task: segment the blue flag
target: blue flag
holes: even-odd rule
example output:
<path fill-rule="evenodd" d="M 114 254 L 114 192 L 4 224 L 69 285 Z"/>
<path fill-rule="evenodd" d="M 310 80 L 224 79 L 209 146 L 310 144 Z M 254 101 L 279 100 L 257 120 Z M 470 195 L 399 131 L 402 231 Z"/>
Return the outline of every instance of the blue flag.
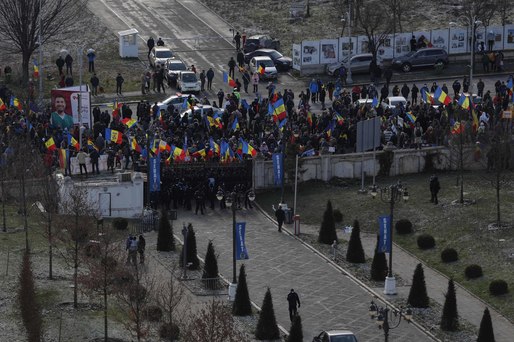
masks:
<path fill-rule="evenodd" d="M 245 244 L 245 234 L 246 222 L 239 222 L 237 223 L 236 224 L 236 260 L 242 260 L 249 259 L 248 253 Z"/>
<path fill-rule="evenodd" d="M 388 214 L 384 216 L 380 216 L 378 220 L 379 222 L 379 235 L 378 252 L 390 253 L 391 249 L 392 242 L 391 237 L 391 218 Z"/>
<path fill-rule="evenodd" d="M 150 192 L 159 192 L 160 190 L 160 157 L 151 157 L 150 160 L 150 178 L 149 180 Z"/>
<path fill-rule="evenodd" d="M 282 185 L 283 175 L 283 154 L 281 153 L 274 153 L 272 156 L 273 163 L 274 177 L 274 181 L 275 185 L 280 186 Z"/>

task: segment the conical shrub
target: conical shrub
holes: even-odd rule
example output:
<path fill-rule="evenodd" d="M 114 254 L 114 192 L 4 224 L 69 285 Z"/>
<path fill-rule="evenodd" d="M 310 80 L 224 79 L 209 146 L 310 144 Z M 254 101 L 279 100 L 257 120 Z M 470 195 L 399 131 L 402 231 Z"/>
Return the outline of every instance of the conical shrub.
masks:
<path fill-rule="evenodd" d="M 450 279 L 448 285 L 448 289 L 446 294 L 445 299 L 441 321 L 441 329 L 445 331 L 454 331 L 458 330 L 458 313 L 457 308 L 456 295 L 454 283 L 452 279 Z"/>
<path fill-rule="evenodd" d="M 371 279 L 377 281 L 384 281 L 387 274 L 388 269 L 386 257 L 384 252 L 379 252 L 378 245 L 379 240 L 379 236 L 377 234 L 377 243 L 375 249 L 373 260 L 371 266 Z"/>
<path fill-rule="evenodd" d="M 303 342 L 303 331 L 302 326 L 301 319 L 300 315 L 296 315 L 293 319 L 290 330 L 289 335 L 286 341 L 287 342 Z"/>
<path fill-rule="evenodd" d="M 200 262 L 197 255 L 197 248 L 195 232 L 191 223 L 190 222 L 188 226 L 187 247 L 187 251 L 186 249 L 187 256 L 186 261 L 190 264 L 189 268 L 193 270 L 195 270 L 199 269 Z M 183 253 L 181 253 L 180 256 L 180 264 L 183 265 Z"/>
<path fill-rule="evenodd" d="M 354 223 L 348 246 L 346 258 L 347 261 L 353 263 L 366 263 L 365 255 L 360 236 L 360 226 L 358 220 L 355 220 Z"/>
<path fill-rule="evenodd" d="M 159 227 L 157 241 L 157 250 L 166 252 L 175 251 L 175 241 L 172 227 L 168 219 L 166 210 L 161 210 L 161 216 L 159 222 Z"/>
<path fill-rule="evenodd" d="M 334 221 L 332 205 L 330 200 L 328 200 L 326 209 L 324 213 L 322 222 L 321 227 L 319 233 L 318 242 L 331 245 L 334 241 L 337 241 L 337 236 L 335 228 L 335 221 Z"/>
<path fill-rule="evenodd" d="M 414 272 L 412 283 L 407 302 L 409 304 L 413 307 L 420 308 L 425 308 L 429 307 L 429 296 L 428 298 L 424 275 L 424 271 L 421 263 L 419 263 L 416 268 Z"/>
<path fill-rule="evenodd" d="M 275 316 L 272 299 L 271 293 L 269 287 L 263 301 L 262 308 L 257 325 L 255 336 L 257 340 L 272 340 L 279 339 L 280 335 Z"/>
<path fill-rule="evenodd" d="M 495 342 L 495 340 L 492 322 L 490 314 L 488 308 L 485 308 L 482 319 L 480 325 L 477 341 L 478 342 Z"/>
<path fill-rule="evenodd" d="M 202 277 L 202 279 L 217 278 L 219 273 L 218 268 L 217 259 L 215 254 L 214 247 L 212 241 L 209 241 L 205 258 L 205 263 L 203 272 Z"/>
<path fill-rule="evenodd" d="M 248 290 L 246 278 L 245 266 L 243 263 L 240 268 L 235 298 L 233 305 L 233 309 L 232 311 L 234 316 L 245 316 L 252 315 L 252 308 Z"/>

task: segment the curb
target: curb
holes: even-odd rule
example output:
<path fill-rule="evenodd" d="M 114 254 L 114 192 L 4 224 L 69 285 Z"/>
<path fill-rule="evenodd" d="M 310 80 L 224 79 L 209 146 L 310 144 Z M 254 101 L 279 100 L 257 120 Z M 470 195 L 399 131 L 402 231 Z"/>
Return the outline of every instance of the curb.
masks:
<path fill-rule="evenodd" d="M 355 283 L 375 298 L 381 301 L 388 306 L 396 310 L 400 310 L 396 306 L 392 304 L 389 300 L 369 287 L 365 283 L 358 279 L 349 272 L 334 262 L 316 249 L 312 246 L 296 236 L 283 225 L 282 230 L 293 238 L 301 243 L 305 247 L 312 252 L 324 260 L 334 268 L 345 275 Z M 443 342 L 431 333 L 420 324 L 415 321 L 414 319 L 409 322 L 414 325 L 417 329 L 426 335 L 434 341 Z M 278 223 L 265 211 L 261 207 L 258 203 L 254 202 L 255 205 L 264 216 L 274 224 L 278 226 Z"/>

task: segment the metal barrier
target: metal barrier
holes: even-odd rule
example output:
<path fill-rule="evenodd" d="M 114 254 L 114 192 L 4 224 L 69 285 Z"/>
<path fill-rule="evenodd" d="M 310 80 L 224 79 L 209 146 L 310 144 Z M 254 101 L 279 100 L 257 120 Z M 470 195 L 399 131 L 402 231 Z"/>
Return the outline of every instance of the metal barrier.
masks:
<path fill-rule="evenodd" d="M 140 234 L 152 231 L 158 230 L 159 224 L 159 220 L 160 220 L 158 211 L 150 208 L 144 208 L 143 212 L 139 218 L 132 225 L 130 231 L 133 234 Z"/>

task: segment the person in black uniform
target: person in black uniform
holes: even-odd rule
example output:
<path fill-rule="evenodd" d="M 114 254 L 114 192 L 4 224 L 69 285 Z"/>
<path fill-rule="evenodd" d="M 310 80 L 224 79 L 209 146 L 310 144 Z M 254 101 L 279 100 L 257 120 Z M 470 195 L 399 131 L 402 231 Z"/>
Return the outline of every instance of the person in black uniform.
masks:
<path fill-rule="evenodd" d="M 429 185 L 431 196 L 431 202 L 437 205 L 438 203 L 438 198 L 437 196 L 440 189 L 440 184 L 438 180 L 438 177 L 434 175 L 432 175 L 430 179 L 430 185 Z"/>
<path fill-rule="evenodd" d="M 298 303 L 298 308 L 300 308 L 300 302 L 298 294 L 293 290 L 295 289 L 291 289 L 289 294 L 288 294 L 287 298 L 289 309 L 290 320 L 293 321 L 294 316 L 298 315 L 297 314 L 297 305 Z"/>

